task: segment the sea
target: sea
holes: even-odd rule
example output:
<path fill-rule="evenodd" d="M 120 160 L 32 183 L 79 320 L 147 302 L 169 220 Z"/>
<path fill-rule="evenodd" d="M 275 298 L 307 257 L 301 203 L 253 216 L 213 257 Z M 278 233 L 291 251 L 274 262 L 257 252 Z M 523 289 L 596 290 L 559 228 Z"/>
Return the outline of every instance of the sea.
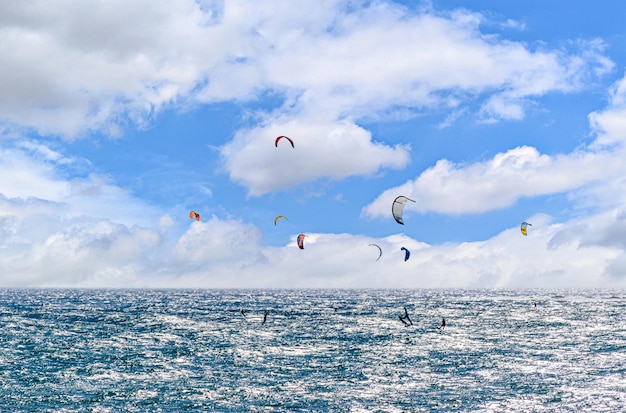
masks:
<path fill-rule="evenodd" d="M 228 290 L 0 289 L 0 412 L 621 412 L 626 411 L 626 290 L 367 290 L 254 290 L 236 289 Z"/>

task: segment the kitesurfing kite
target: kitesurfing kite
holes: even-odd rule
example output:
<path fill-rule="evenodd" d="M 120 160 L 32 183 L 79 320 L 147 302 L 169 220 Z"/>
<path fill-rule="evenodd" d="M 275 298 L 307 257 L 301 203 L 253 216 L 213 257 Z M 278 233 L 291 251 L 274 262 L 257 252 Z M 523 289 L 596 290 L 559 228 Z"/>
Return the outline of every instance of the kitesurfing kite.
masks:
<path fill-rule="evenodd" d="M 521 228 L 521 232 L 525 237 L 527 234 L 527 226 L 532 226 L 532 224 L 525 222 L 524 221 L 521 225 L 520 230 Z"/>
<path fill-rule="evenodd" d="M 382 254 L 382 250 L 380 246 L 376 244 L 369 244 L 369 246 L 374 246 L 378 248 L 379 250 L 379 255 L 376 260 L 377 261 L 381 258 Z"/>
<path fill-rule="evenodd" d="M 298 246 L 300 249 L 304 249 L 304 241 L 305 235 L 303 234 L 299 234 L 297 237 L 297 242 Z"/>
<path fill-rule="evenodd" d="M 196 221 L 200 221 L 200 214 L 194 211 L 190 211 L 189 215 L 190 219 L 194 219 L 194 217 Z"/>
<path fill-rule="evenodd" d="M 292 147 L 293 149 L 294 147 L 294 143 L 292 139 L 286 136 L 280 135 L 282 136 L 278 136 L 275 141 L 275 146 L 278 147 L 278 144 L 281 139 L 283 139 L 283 138 L 288 140 Z"/>
<path fill-rule="evenodd" d="M 410 256 L 410 252 L 407 248 L 403 247 L 400 249 L 405 251 L 405 256 L 404 261 L 407 261 L 408 260 Z"/>
<path fill-rule="evenodd" d="M 392 208 L 392 213 L 394 218 L 397 223 L 404 225 L 402 215 L 405 205 L 407 201 L 415 202 L 415 201 L 405 196 L 399 196 L 393 201 Z"/>
<path fill-rule="evenodd" d="M 287 217 L 283 215 L 281 215 L 277 216 L 274 220 L 274 224 L 276 225 L 278 221 L 278 220 L 283 219 L 287 219 Z"/>

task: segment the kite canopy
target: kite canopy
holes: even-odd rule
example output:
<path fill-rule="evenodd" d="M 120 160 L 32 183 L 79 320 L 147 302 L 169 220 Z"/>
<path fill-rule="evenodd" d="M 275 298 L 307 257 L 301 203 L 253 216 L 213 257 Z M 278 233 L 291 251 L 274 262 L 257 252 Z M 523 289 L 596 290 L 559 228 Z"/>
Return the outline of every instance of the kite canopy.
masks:
<path fill-rule="evenodd" d="M 190 211 L 189 215 L 190 219 L 194 219 L 194 217 L 196 221 L 200 221 L 200 214 L 194 211 Z"/>
<path fill-rule="evenodd" d="M 293 149 L 294 147 L 294 143 L 292 139 L 286 136 L 280 135 L 282 136 L 278 136 L 275 141 L 275 146 L 278 147 L 278 142 L 283 138 L 289 141 Z"/>
<path fill-rule="evenodd" d="M 276 225 L 278 220 L 283 219 L 287 219 L 287 217 L 283 215 L 281 215 L 277 216 L 274 220 L 274 224 Z"/>
<path fill-rule="evenodd" d="M 404 261 L 407 261 L 408 260 L 410 256 L 410 252 L 407 248 L 403 247 L 400 249 L 405 251 L 405 256 Z"/>
<path fill-rule="evenodd" d="M 392 208 L 392 213 L 394 218 L 397 223 L 404 225 L 402 216 L 405 205 L 408 201 L 415 202 L 415 201 L 405 196 L 399 196 L 393 201 Z"/>
<path fill-rule="evenodd" d="M 374 246 L 378 248 L 379 250 L 379 255 L 376 260 L 377 261 L 381 258 L 382 254 L 382 250 L 380 246 L 376 244 L 369 244 L 369 246 Z"/>
<path fill-rule="evenodd" d="M 527 234 L 527 226 L 532 226 L 532 224 L 525 222 L 524 221 L 521 225 L 520 230 L 521 228 L 521 232 L 525 237 Z"/>
<path fill-rule="evenodd" d="M 300 249 L 304 249 L 304 241 L 305 235 L 303 234 L 299 234 L 297 237 L 297 244 Z"/>

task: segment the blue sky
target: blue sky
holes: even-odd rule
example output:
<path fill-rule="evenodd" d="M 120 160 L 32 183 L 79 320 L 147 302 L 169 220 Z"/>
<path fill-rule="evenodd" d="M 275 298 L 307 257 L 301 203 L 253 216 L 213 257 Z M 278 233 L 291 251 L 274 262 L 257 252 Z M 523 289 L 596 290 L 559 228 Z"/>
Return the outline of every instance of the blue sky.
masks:
<path fill-rule="evenodd" d="M 303 1 L 295 8 L 292 2 L 190 0 L 87 3 L 67 0 L 48 5 L 8 4 L 0 8 L 0 171 L 0 287 L 376 287 L 423 288 L 626 287 L 626 152 L 626 40 L 621 20 L 626 8 L 618 2 L 524 1 Z M 391 201 L 400 194 L 416 200 L 405 207 L 405 226 L 397 225 L 391 215 Z M 273 144 L 279 134 L 292 137 L 295 147 Z M 294 245 L 298 233 L 307 234 L 304 251 Z M 521 221 L 533 223 L 526 238 L 518 231 Z M 384 255 L 377 261 L 371 242 L 380 245 Z M 411 260 L 403 262 L 402 246 L 412 250 Z M 201 213 L 200 223 L 189 219 L 190 209 Z M 275 225 L 276 215 L 288 216 Z"/>

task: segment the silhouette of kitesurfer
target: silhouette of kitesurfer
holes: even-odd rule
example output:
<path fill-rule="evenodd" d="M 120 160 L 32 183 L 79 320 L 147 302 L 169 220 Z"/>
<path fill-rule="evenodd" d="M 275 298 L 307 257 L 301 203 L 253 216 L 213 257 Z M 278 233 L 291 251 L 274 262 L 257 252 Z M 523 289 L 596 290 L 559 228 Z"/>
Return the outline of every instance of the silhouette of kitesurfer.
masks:
<path fill-rule="evenodd" d="M 266 309 L 264 312 L 263 322 L 262 320 L 262 325 L 264 325 L 266 323 L 268 312 Z"/>
<path fill-rule="evenodd" d="M 246 317 L 246 313 L 244 309 L 241 309 L 241 313 L 243 317 Z"/>
<path fill-rule="evenodd" d="M 437 329 L 442 330 L 445 328 L 446 324 L 445 318 L 443 318 L 442 321 L 441 325 L 438 327 L 437 328 Z"/>
<path fill-rule="evenodd" d="M 405 312 L 405 316 L 404 318 L 408 320 L 411 326 L 412 324 L 413 326 L 412 320 L 410 318 L 407 310 L 406 307 L 403 307 Z"/>
<path fill-rule="evenodd" d="M 405 326 L 413 325 L 412 321 L 410 318 L 407 310 L 406 307 L 402 307 L 404 308 L 405 315 L 403 316 L 399 316 L 400 320 L 402 321 Z M 404 320 L 408 320 L 408 322 L 406 321 Z"/>

